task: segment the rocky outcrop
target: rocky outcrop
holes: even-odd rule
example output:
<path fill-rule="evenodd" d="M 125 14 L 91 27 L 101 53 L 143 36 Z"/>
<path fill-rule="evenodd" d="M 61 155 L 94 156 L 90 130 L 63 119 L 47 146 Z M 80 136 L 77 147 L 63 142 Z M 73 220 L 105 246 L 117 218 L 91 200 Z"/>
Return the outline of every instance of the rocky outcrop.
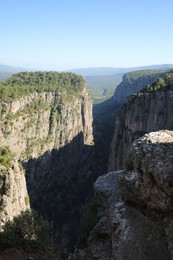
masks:
<path fill-rule="evenodd" d="M 113 138 L 111 144 L 109 163 L 109 171 L 117 169 L 124 169 L 126 159 L 127 159 L 130 147 L 134 140 L 135 140 L 143 135 L 148 132 L 160 130 L 164 129 L 173 130 L 173 119 L 172 115 L 173 107 L 173 93 L 172 74 L 167 74 L 170 75 L 162 79 L 158 80 L 150 86 L 137 94 L 130 97 L 128 103 L 122 107 L 122 109 L 117 113 L 116 117 L 115 128 Z"/>
<path fill-rule="evenodd" d="M 123 170 L 115 172 L 111 172 L 98 178 L 94 185 L 95 194 L 95 198 L 99 206 L 98 215 L 99 221 L 90 234 L 88 246 L 89 255 L 89 259 L 108 260 L 140 260 L 173 259 L 173 248 L 172 250 L 173 240 L 172 236 L 173 228 L 172 220 L 173 214 L 173 206 L 172 202 L 173 194 L 173 181 L 172 177 L 173 171 L 173 162 L 172 158 L 173 144 L 173 132 L 169 131 L 160 131 L 147 134 L 133 143 L 129 159 L 131 166 L 131 170 Z"/>

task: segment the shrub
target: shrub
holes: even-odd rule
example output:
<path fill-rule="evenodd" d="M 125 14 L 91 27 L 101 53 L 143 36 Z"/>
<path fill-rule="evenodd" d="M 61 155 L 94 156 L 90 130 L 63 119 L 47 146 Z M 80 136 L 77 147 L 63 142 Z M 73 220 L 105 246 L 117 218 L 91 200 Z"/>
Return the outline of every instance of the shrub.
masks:
<path fill-rule="evenodd" d="M 48 236 L 49 226 L 47 221 L 41 220 L 38 216 L 35 211 L 26 210 L 21 213 L 21 214 L 17 216 L 11 221 L 6 222 L 4 226 L 3 225 L 3 230 L 0 234 L 0 249 L 2 250 L 8 248 L 17 246 L 22 247 L 26 249 L 37 249 L 44 248 L 48 241 Z"/>
<path fill-rule="evenodd" d="M 25 199 L 25 203 L 27 206 L 30 205 L 30 200 L 29 196 L 26 196 Z"/>
<path fill-rule="evenodd" d="M 14 159 L 14 156 L 9 147 L 0 147 L 0 164 L 4 166 L 6 169 L 7 167 L 7 170 L 11 167 L 13 159 Z"/>

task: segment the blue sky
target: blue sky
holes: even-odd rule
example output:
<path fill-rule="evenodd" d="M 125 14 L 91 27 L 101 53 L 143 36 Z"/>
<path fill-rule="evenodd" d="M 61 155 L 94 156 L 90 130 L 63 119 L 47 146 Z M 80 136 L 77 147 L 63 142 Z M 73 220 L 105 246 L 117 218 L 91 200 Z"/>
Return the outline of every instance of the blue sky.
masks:
<path fill-rule="evenodd" d="M 86 67 L 128 67 L 157 64 L 173 63 L 173 0 L 78 0 L 1 0 L 0 7 L 1 12 L 0 19 L 0 63 L 21 67 L 59 70 Z"/>

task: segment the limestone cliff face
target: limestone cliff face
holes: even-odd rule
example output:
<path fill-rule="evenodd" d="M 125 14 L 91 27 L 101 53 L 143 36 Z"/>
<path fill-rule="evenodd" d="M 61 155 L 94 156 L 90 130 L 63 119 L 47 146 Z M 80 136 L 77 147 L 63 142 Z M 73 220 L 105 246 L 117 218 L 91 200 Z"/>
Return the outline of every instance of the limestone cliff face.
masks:
<path fill-rule="evenodd" d="M 122 82 L 118 85 L 112 98 L 94 106 L 93 111 L 94 119 L 94 123 L 96 131 L 95 137 L 95 146 L 98 151 L 97 153 L 102 156 L 101 163 L 102 161 L 103 174 L 107 173 L 111 141 L 115 130 L 115 118 L 117 113 L 126 102 L 127 104 L 128 96 L 139 91 L 147 85 L 152 83 L 159 77 L 164 75 L 164 71 L 142 70 L 143 71 L 138 71 L 127 73 L 123 76 Z M 120 149 L 116 152 L 121 153 Z M 113 157 L 112 160 L 113 162 Z M 110 168 L 113 169 L 115 168 Z"/>
<path fill-rule="evenodd" d="M 143 71 L 144 70 L 140 71 L 139 71 L 127 73 L 123 75 L 122 81 L 117 87 L 113 96 L 112 99 L 116 104 L 121 105 L 125 104 L 129 100 L 126 98 L 131 95 L 138 92 L 142 89 L 149 84 L 151 84 L 159 78 L 164 76 L 165 74 L 164 72 L 158 71 L 147 70 Z"/>
<path fill-rule="evenodd" d="M 122 169 L 124 168 L 124 165 L 128 155 L 130 147 L 134 140 L 135 140 L 141 136 L 145 133 L 159 130 L 164 129 L 173 130 L 173 119 L 172 115 L 173 109 L 173 88 L 172 79 L 164 80 L 160 78 L 157 82 L 150 86 L 150 90 L 144 89 L 146 90 L 130 97 L 128 103 L 122 107 L 122 109 L 117 113 L 114 133 L 111 145 L 110 155 L 109 162 L 109 170 Z M 161 87 L 163 82 L 163 88 Z"/>
<path fill-rule="evenodd" d="M 68 143 L 81 132 L 84 134 L 84 143 L 92 145 L 93 141 L 92 130 L 92 106 L 91 99 L 85 87 L 80 96 L 69 101 L 64 102 L 61 93 L 52 92 L 34 93 L 19 100 L 8 103 L 1 101 L 1 116 L 2 114 L 0 134 L 1 145 L 9 146 L 16 155 L 17 159 L 24 161 L 30 158 L 37 158 L 46 151 L 54 149 L 58 149 Z"/>
<path fill-rule="evenodd" d="M 172 250 L 173 240 L 172 236 L 173 228 L 173 206 L 172 202 L 173 194 L 173 160 L 172 156 L 173 146 L 173 131 L 164 131 L 154 132 L 147 134 L 133 143 L 131 150 L 129 160 L 131 163 L 131 171 L 123 170 L 109 173 L 98 178 L 94 186 L 96 200 L 99 205 L 98 215 L 99 221 L 90 234 L 88 248 L 88 259 L 109 260 L 151 260 L 156 259 L 165 260 L 169 260 L 173 259 L 173 248 Z"/>
<path fill-rule="evenodd" d="M 76 233 L 79 227 L 79 223 L 82 210 L 82 206 L 90 193 L 92 188 L 93 160 L 92 107 L 92 102 L 84 80 L 77 76 L 69 74 L 63 74 L 58 76 L 59 83 L 54 82 L 60 90 L 34 91 L 31 89 L 32 85 L 25 86 L 24 82 L 20 83 L 18 76 L 22 81 L 25 77 L 28 82 L 34 80 L 39 81 L 36 76 L 43 78 L 43 76 L 48 78 L 58 77 L 54 73 L 47 74 L 41 73 L 26 73 L 14 76 L 11 81 L 18 79 L 17 84 L 24 86 L 26 90 L 30 88 L 32 92 L 19 98 L 11 98 L 13 91 L 8 100 L 0 99 L 0 146 L 9 147 L 14 154 L 17 161 L 21 162 L 26 172 L 27 189 L 29 194 L 31 205 L 36 210 L 44 217 L 51 221 L 55 227 L 54 231 L 60 231 L 59 244 L 63 241 L 65 248 L 70 239 L 72 239 L 71 245 L 76 241 Z M 21 182 L 14 187 L 10 187 L 11 191 L 15 189 L 16 195 L 12 195 L 13 200 L 18 200 L 18 204 L 21 204 L 21 210 L 25 208 L 19 197 L 21 196 L 24 200 L 28 201 L 27 193 L 21 191 L 26 191 L 25 176 L 19 174 Z M 6 205 L 9 205 L 9 211 L 5 210 L 5 214 L 12 218 L 18 211 L 12 214 L 11 202 L 6 198 Z M 10 178 L 15 178 L 11 170 L 9 170 Z M 76 91 L 74 87 L 81 84 Z M 74 83 L 69 87 L 70 82 Z M 30 81 L 27 79 L 32 76 Z M 71 220 L 68 216 L 71 215 Z"/>
<path fill-rule="evenodd" d="M 14 216 L 18 215 L 23 211 L 30 208 L 30 205 L 28 193 L 26 188 L 26 184 L 25 173 L 23 169 L 15 159 L 12 159 L 10 164 L 7 168 L 6 164 L 6 161 L 1 159 L 5 157 L 0 156 L 1 160 L 0 167 L 0 229 L 6 221 L 11 220 L 12 220 Z M 1 155 L 2 153 L 2 148 L 0 153 Z"/>

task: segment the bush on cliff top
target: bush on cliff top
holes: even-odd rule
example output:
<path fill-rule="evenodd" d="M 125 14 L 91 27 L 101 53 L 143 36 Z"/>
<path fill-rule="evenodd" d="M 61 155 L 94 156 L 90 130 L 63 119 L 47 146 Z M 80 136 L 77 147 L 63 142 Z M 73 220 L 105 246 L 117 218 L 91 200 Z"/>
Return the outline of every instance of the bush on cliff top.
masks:
<path fill-rule="evenodd" d="M 158 91 L 160 92 L 164 92 L 173 89 L 173 72 L 171 71 L 170 73 L 166 74 L 166 76 L 162 78 L 157 79 L 153 84 L 147 86 L 137 93 L 135 93 L 131 95 L 128 97 L 128 101 L 131 103 L 134 103 L 135 99 L 140 96 L 141 96 L 145 93 L 153 93 Z"/>
<path fill-rule="evenodd" d="M 83 77 L 72 73 L 44 72 L 22 72 L 12 75 L 7 81 L 3 82 L 0 83 L 0 96 L 3 101 L 16 100 L 31 93 L 38 92 L 38 93 L 45 92 L 51 92 L 49 91 L 58 92 L 66 92 L 67 94 L 74 95 L 78 94 L 83 88 L 85 84 L 85 81 Z"/>

